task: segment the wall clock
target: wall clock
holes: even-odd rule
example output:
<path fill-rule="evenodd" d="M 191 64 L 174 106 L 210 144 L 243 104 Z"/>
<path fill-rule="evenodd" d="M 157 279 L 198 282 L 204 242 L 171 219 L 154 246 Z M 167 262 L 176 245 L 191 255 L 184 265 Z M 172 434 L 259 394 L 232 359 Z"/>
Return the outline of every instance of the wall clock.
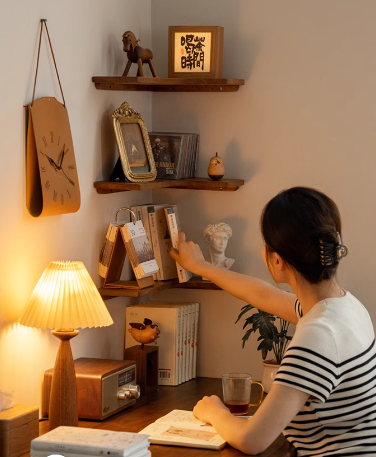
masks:
<path fill-rule="evenodd" d="M 80 208 L 80 193 L 76 163 L 68 115 L 66 107 L 53 97 L 45 97 L 35 101 L 29 105 L 29 117 L 27 139 L 27 206 L 30 213 L 33 217 L 46 216 L 75 212 Z"/>

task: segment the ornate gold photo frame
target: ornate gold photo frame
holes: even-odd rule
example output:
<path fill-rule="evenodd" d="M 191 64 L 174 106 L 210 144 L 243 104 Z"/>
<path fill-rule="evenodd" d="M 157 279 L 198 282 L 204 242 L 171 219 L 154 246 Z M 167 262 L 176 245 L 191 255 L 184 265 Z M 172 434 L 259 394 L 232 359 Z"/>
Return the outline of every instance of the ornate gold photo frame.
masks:
<path fill-rule="evenodd" d="M 126 179 L 132 182 L 142 182 L 155 180 L 157 173 L 148 133 L 141 114 L 131 108 L 126 101 L 112 114 L 114 130 L 122 168 Z"/>

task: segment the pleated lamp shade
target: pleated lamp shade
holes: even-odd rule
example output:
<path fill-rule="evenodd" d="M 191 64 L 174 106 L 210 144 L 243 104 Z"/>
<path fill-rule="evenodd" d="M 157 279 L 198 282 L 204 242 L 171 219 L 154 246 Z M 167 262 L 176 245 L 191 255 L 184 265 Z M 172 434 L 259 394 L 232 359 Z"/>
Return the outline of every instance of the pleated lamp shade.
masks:
<path fill-rule="evenodd" d="M 109 326 L 113 321 L 96 287 L 83 263 L 79 261 L 53 261 L 47 267 L 36 285 L 19 321 L 21 325 L 45 329 L 70 329 Z"/>

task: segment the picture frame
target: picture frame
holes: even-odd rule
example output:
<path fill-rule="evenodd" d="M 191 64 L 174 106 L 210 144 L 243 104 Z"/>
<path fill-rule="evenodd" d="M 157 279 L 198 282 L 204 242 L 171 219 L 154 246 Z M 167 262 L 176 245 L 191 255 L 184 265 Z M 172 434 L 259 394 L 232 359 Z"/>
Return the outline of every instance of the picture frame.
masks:
<path fill-rule="evenodd" d="M 154 181 L 157 174 L 155 163 L 146 126 L 140 113 L 131 108 L 127 102 L 124 102 L 112 115 L 114 131 L 120 159 L 121 165 L 126 179 L 132 182 L 141 182 Z"/>
<path fill-rule="evenodd" d="M 220 26 L 169 26 L 168 78 L 183 78 L 218 79 L 222 78 L 223 50 L 223 46 L 224 28 Z"/>

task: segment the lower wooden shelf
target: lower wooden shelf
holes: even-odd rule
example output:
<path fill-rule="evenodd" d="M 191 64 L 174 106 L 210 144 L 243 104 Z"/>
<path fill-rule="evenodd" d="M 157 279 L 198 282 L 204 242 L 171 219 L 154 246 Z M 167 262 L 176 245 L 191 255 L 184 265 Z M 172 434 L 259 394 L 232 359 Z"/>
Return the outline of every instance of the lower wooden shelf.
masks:
<path fill-rule="evenodd" d="M 201 277 L 194 276 L 191 280 L 185 283 L 179 283 L 177 279 L 165 281 L 156 281 L 153 286 L 142 289 L 132 289 L 110 288 L 98 288 L 99 292 L 104 300 L 119 297 L 141 297 L 165 290 L 173 288 L 195 289 L 208 290 L 223 290 L 211 281 L 202 280 Z"/>

